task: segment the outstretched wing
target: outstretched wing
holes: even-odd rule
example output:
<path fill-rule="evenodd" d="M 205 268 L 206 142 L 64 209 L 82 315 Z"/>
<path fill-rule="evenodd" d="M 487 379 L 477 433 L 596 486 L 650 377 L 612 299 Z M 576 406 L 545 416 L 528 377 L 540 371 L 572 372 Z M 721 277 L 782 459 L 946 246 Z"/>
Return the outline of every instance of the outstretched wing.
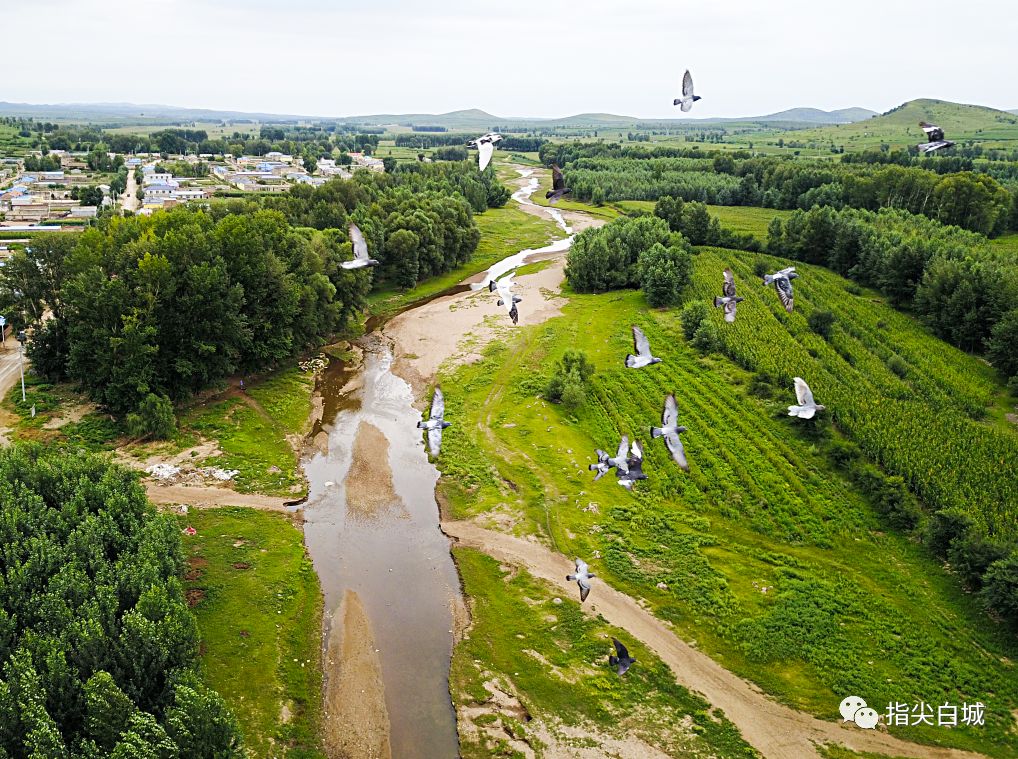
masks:
<path fill-rule="evenodd" d="M 785 309 L 788 313 L 792 313 L 793 309 L 793 288 L 790 279 L 785 275 L 774 280 L 775 287 L 779 297 Z"/>
<path fill-rule="evenodd" d="M 734 274 L 730 268 L 726 268 L 724 271 L 723 295 L 727 297 L 736 297 L 736 289 L 734 279 Z"/>
<path fill-rule="evenodd" d="M 678 433 L 672 432 L 665 435 L 665 442 L 667 447 L 671 454 L 673 459 L 683 470 L 688 471 L 689 469 L 688 463 L 685 455 L 684 448 Z"/>
<path fill-rule="evenodd" d="M 488 140 L 482 140 L 478 142 L 479 164 L 479 170 L 483 172 L 488 165 L 493 155 L 494 150 L 494 146 L 490 139 Z"/>
<path fill-rule="evenodd" d="M 553 186 L 553 190 L 557 191 L 565 188 L 564 178 L 561 170 L 557 165 L 553 165 L 552 168 Z"/>
<path fill-rule="evenodd" d="M 616 650 L 617 654 L 620 659 L 629 659 L 629 654 L 627 648 L 616 638 L 612 637 L 612 641 Z"/>
<path fill-rule="evenodd" d="M 355 259 L 365 260 L 369 260 L 369 253 L 365 238 L 357 225 L 352 222 L 349 226 L 349 237 L 353 247 L 353 251 Z"/>
<path fill-rule="evenodd" d="M 692 97 L 694 93 L 693 83 L 690 71 L 687 69 L 684 74 L 682 82 L 682 93 L 683 97 Z M 685 107 L 683 110 L 687 110 Z"/>
<path fill-rule="evenodd" d="M 428 430 L 428 442 L 430 451 L 433 457 L 438 457 L 440 453 L 442 434 L 442 426 L 436 426 L 436 427 Z"/>
<path fill-rule="evenodd" d="M 643 457 L 642 446 L 638 440 L 634 440 L 632 444 L 631 451 L 632 458 L 630 460 L 630 467 L 632 468 L 634 464 L 638 464 L 642 463 Z"/>
<path fill-rule="evenodd" d="M 801 377 L 794 377 L 794 383 L 797 400 L 800 405 L 810 406 L 815 405 L 814 397 L 807 383 Z"/>
<path fill-rule="evenodd" d="M 662 414 L 662 425 L 665 427 L 672 427 L 677 425 L 678 414 L 677 405 L 674 394 L 669 394 L 665 399 L 664 408 Z"/>
<path fill-rule="evenodd" d="M 580 595 L 581 603 L 585 601 L 589 594 L 591 589 L 590 581 L 584 578 L 580 578 L 577 580 L 580 590 Z"/>
<path fill-rule="evenodd" d="M 632 329 L 634 341 L 634 345 L 636 353 L 641 356 L 651 356 L 649 342 L 645 335 L 639 327 L 633 325 Z"/>
<path fill-rule="evenodd" d="M 588 569 L 588 564 L 581 559 L 577 558 L 575 561 L 575 567 L 577 574 L 586 574 Z"/>
<path fill-rule="evenodd" d="M 439 387 L 436 387 L 431 405 L 430 418 L 433 419 L 442 419 L 444 415 L 444 397 L 443 393 Z"/>
<path fill-rule="evenodd" d="M 628 451 L 629 445 L 628 436 L 622 435 L 620 443 L 617 452 L 616 458 L 623 461 Z"/>

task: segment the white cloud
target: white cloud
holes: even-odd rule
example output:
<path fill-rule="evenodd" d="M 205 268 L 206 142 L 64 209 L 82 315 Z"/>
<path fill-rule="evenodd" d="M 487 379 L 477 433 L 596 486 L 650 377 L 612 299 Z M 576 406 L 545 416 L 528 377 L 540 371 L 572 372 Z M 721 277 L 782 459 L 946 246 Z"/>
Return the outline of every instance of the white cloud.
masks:
<path fill-rule="evenodd" d="M 32 102 L 133 101 L 227 109 L 331 115 L 483 108 L 499 115 L 555 116 L 585 111 L 617 112 L 648 117 L 675 116 L 670 104 L 685 66 L 692 69 L 702 99 L 696 112 L 700 117 L 750 115 L 803 105 L 831 108 L 859 105 L 883 110 L 915 97 L 935 97 L 1002 107 L 1018 107 L 1018 90 L 1010 81 L 1010 42 L 1018 33 L 1018 16 L 1006 0 L 949 1 L 856 0 L 852 3 L 738 0 L 722 3 L 651 0 L 608 1 L 525 0 L 491 5 L 455 0 L 450 2 L 286 0 L 36 0 L 0 10 L 8 60 L 31 60 L 30 75 L 8 78 L 0 98 Z"/>

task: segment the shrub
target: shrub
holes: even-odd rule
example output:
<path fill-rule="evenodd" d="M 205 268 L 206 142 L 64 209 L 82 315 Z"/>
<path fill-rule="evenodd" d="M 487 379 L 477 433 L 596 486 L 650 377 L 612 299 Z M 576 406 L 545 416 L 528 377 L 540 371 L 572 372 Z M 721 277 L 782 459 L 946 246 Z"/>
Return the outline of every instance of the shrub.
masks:
<path fill-rule="evenodd" d="M 149 393 L 140 403 L 137 411 L 128 414 L 124 422 L 129 434 L 136 438 L 147 438 L 164 439 L 172 437 L 176 430 L 176 422 L 171 401 L 165 396 Z"/>
<path fill-rule="evenodd" d="M 1005 557 L 1007 553 L 1003 548 L 973 531 L 969 531 L 965 536 L 954 540 L 948 549 L 947 558 L 952 567 L 967 586 L 977 590 L 983 586 L 984 576 L 990 566 L 995 562 Z"/>
<path fill-rule="evenodd" d="M 708 320 L 704 320 L 696 330 L 691 342 L 694 347 L 709 353 L 722 351 L 724 344 L 717 328 L 716 324 Z"/>
<path fill-rule="evenodd" d="M 830 338 L 836 318 L 832 311 L 825 310 L 812 312 L 807 319 L 808 325 L 812 331 L 821 336 L 826 340 Z"/>
<path fill-rule="evenodd" d="M 688 341 L 693 339 L 701 324 L 708 318 L 709 312 L 709 307 L 703 301 L 697 300 L 689 303 L 683 308 L 680 314 L 680 320 L 684 336 Z"/>
<path fill-rule="evenodd" d="M 1010 555 L 994 562 L 987 570 L 983 578 L 983 586 L 982 595 L 984 602 L 989 609 L 1014 623 L 1018 623 L 1018 551 L 1012 551 Z"/>
<path fill-rule="evenodd" d="M 906 377 L 908 370 L 908 365 L 899 355 L 892 355 L 887 364 L 888 369 L 900 378 Z"/>
<path fill-rule="evenodd" d="M 586 385 L 595 370 L 584 352 L 571 350 L 566 352 L 558 363 L 555 372 L 545 387 L 544 395 L 545 399 L 555 403 L 561 403 L 570 410 L 575 410 L 584 404 L 586 400 Z"/>
<path fill-rule="evenodd" d="M 677 304 L 683 291 L 690 283 L 692 272 L 692 262 L 688 247 L 675 246 L 667 248 L 658 243 L 641 254 L 639 260 L 641 287 L 649 304 L 653 307 L 671 306 Z"/>

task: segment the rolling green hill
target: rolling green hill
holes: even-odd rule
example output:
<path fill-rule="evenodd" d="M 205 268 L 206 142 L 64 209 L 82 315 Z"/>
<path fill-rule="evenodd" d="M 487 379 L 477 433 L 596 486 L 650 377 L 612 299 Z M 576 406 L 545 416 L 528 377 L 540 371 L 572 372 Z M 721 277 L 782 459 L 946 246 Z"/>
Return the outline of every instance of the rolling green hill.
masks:
<path fill-rule="evenodd" d="M 447 417 L 457 420 L 456 432 L 443 440 L 441 492 L 454 519 L 490 514 L 517 534 L 536 534 L 564 555 L 585 557 L 604 581 L 642 600 L 686 639 L 781 701 L 830 720 L 843 693 L 862 692 L 870 703 L 975 701 L 989 704 L 984 729 L 890 728 L 901 737 L 974 749 L 996 757 L 1012 757 L 1018 749 L 1011 713 L 1018 705 L 1018 682 L 1013 672 L 1016 643 L 924 548 L 891 528 L 872 496 L 862 491 L 844 456 L 843 434 L 859 435 L 869 451 L 882 451 L 903 476 L 950 482 L 972 511 L 1016 522 L 1006 506 L 971 490 L 1013 485 L 1018 432 L 1000 414 L 1003 391 L 989 367 L 931 337 L 910 319 L 823 268 L 800 266 L 795 314 L 789 316 L 754 274 L 755 261 L 780 262 L 748 253 L 703 248 L 695 258 L 694 284 L 687 297 L 705 301 L 720 290 L 721 269 L 732 266 L 744 301 L 732 326 L 714 309 L 708 317 L 725 342 L 761 368 L 752 372 L 715 353 L 704 355 L 684 340 L 677 310 L 649 310 L 638 291 L 571 296 L 561 316 L 542 325 L 511 330 L 476 363 L 445 370 Z M 573 413 L 539 398 L 549 370 L 567 349 L 583 350 L 597 367 L 585 404 Z M 597 447 L 613 450 L 623 432 L 644 443 L 646 480 L 629 494 L 610 475 L 596 483 L 587 469 Z M 657 422 L 665 393 L 676 392 L 691 471 L 682 473 L 647 429 Z M 812 425 L 788 418 L 792 372 L 805 377 L 828 410 Z M 663 364 L 636 372 L 623 367 L 631 324 L 641 324 Z M 838 315 L 830 341 L 812 332 L 804 316 L 823 307 Z M 938 449 L 944 430 L 970 447 L 963 453 Z M 484 665 L 527 692 L 510 669 L 485 660 Z M 894 439 L 872 432 L 907 421 Z M 990 408 L 986 422 L 972 419 L 972 405 Z"/>
<path fill-rule="evenodd" d="M 887 144 L 892 147 L 903 147 L 925 141 L 918 123 L 924 120 L 942 126 L 947 137 L 958 142 L 972 140 L 992 146 L 1018 148 L 1018 116 L 1006 112 L 980 106 L 960 104 L 937 100 L 919 99 L 908 102 L 884 114 L 851 124 L 831 126 L 796 132 L 795 139 L 802 142 L 814 141 L 844 146 L 846 150 L 855 150 Z"/>

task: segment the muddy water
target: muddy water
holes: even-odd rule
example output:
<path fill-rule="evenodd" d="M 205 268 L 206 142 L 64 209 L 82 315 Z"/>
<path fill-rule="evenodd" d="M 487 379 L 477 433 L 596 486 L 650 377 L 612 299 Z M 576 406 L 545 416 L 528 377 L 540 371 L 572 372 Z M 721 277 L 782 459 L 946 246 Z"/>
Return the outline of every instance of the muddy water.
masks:
<path fill-rule="evenodd" d="M 455 716 L 448 689 L 454 606 L 461 603 L 458 577 L 450 555 L 448 539 L 440 532 L 435 487 L 440 474 L 427 457 L 423 435 L 415 428 L 422 414 L 413 407 L 413 388 L 391 371 L 393 358 L 390 342 L 379 332 L 383 320 L 368 321 L 368 334 L 359 343 L 364 352 L 361 363 L 333 362 L 319 383 L 325 409 L 322 423 L 314 432 L 328 434 L 327 452 L 316 452 L 303 463 L 310 487 L 304 514 L 305 541 L 322 584 L 328 627 L 348 590 L 356 592 L 363 604 L 378 653 L 389 720 L 392 756 L 401 759 L 450 759 L 459 755 Z M 568 236 L 542 249 L 521 251 L 469 280 L 433 297 L 443 297 L 481 286 L 527 262 L 558 255 L 570 246 L 573 232 L 555 209 L 542 209 Z M 527 183 L 512 197 L 517 203 L 534 205 L 529 199 L 539 183 L 530 169 L 518 170 Z M 387 445 L 377 445 L 378 436 L 372 427 L 381 432 Z M 455 425 L 445 434 L 455 434 Z"/>

